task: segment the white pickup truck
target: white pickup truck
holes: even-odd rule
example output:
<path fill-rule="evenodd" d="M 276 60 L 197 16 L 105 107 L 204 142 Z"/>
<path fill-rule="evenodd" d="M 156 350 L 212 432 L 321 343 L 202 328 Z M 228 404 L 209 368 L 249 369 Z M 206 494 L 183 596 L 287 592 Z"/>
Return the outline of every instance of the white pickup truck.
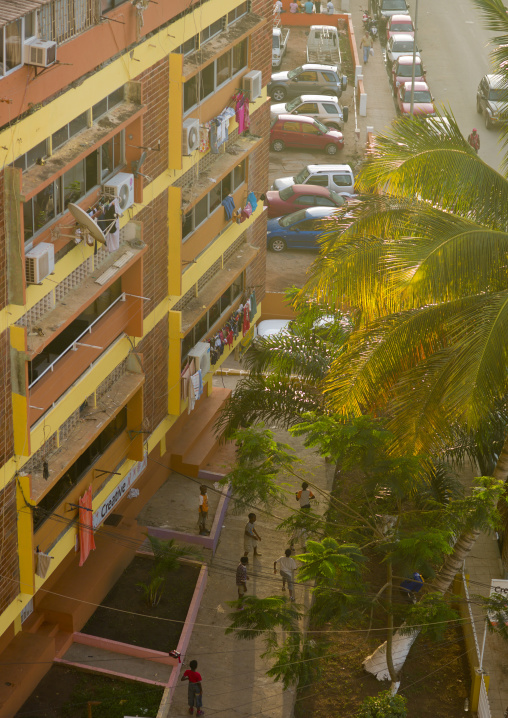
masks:
<path fill-rule="evenodd" d="M 336 65 L 340 73 L 341 66 L 341 56 L 339 44 L 339 35 L 336 27 L 324 25 L 311 26 L 307 41 L 307 62 L 321 64 Z"/>
<path fill-rule="evenodd" d="M 274 27 L 272 35 L 272 67 L 277 68 L 281 65 L 283 56 L 285 55 L 287 48 L 287 44 L 290 32 L 290 30 L 279 27 Z"/>

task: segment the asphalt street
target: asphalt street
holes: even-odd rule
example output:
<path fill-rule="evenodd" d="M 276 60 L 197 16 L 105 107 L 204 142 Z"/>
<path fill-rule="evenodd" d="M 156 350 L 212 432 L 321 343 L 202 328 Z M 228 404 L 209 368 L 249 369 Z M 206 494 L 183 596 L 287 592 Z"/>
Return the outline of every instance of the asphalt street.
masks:
<path fill-rule="evenodd" d="M 489 54 L 489 42 L 492 34 L 485 29 L 480 14 L 469 0 L 419 0 L 418 9 L 417 42 L 420 47 L 429 85 L 439 107 L 443 106 L 451 109 L 463 134 L 467 137 L 474 126 L 478 129 L 481 142 L 480 157 L 499 171 L 503 155 L 500 129 L 487 130 L 482 116 L 476 113 L 476 91 L 482 76 L 490 71 Z M 416 0 L 408 0 L 413 20 L 415 16 Z"/>

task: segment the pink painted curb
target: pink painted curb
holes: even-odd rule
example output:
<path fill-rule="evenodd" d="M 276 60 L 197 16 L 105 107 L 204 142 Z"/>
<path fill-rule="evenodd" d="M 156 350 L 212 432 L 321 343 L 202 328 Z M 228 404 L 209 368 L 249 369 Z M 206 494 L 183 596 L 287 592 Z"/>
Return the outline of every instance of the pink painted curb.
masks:
<path fill-rule="evenodd" d="M 120 654 L 143 659 L 167 665 L 174 666 L 178 664 L 178 659 L 172 658 L 166 653 L 142 647 L 115 641 L 113 640 L 79 632 L 73 633 L 73 642 L 101 649 Z"/>
<path fill-rule="evenodd" d="M 215 514 L 211 530 L 209 536 L 202 536 L 198 534 L 192 534 L 159 527 L 147 526 L 146 529 L 149 535 L 163 540 L 174 539 L 181 542 L 197 545 L 210 550 L 214 554 L 217 547 L 224 518 L 228 507 L 231 494 L 229 487 L 224 487 Z M 224 475 L 207 472 L 206 479 L 211 480 L 220 480 Z M 200 472 L 199 478 L 205 478 Z"/>
<path fill-rule="evenodd" d="M 165 688 L 166 684 L 162 682 L 154 681 L 137 676 L 130 675 L 88 665 L 70 661 L 66 661 L 65 659 L 55 658 L 54 663 L 70 666 L 92 674 L 103 674 L 124 680 L 140 682 Z"/>

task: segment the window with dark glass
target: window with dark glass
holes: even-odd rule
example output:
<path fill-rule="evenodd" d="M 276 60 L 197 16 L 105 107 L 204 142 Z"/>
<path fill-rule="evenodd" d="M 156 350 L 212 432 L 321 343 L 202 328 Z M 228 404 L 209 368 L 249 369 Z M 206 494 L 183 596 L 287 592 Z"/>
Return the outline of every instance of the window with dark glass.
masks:
<path fill-rule="evenodd" d="M 217 71 L 216 74 L 217 82 L 217 86 L 222 84 L 231 78 L 232 72 L 231 53 L 228 52 L 222 55 L 217 59 L 216 64 Z"/>
<path fill-rule="evenodd" d="M 247 66 L 247 39 L 245 39 L 233 47 L 232 52 L 232 71 L 233 75 L 240 71 Z"/>
<path fill-rule="evenodd" d="M 203 221 L 205 221 L 208 215 L 208 195 L 203 198 L 195 205 L 194 210 L 195 223 L 195 227 L 199 226 Z"/>
<path fill-rule="evenodd" d="M 200 74 L 200 83 L 201 81 L 200 94 L 202 100 L 214 92 L 215 88 L 215 67 L 213 62 L 212 64 L 203 69 L 203 70 Z"/>
<path fill-rule="evenodd" d="M 233 10 L 228 13 L 228 25 L 234 22 L 244 15 L 248 12 L 248 2 L 246 1 Z"/>
<path fill-rule="evenodd" d="M 192 107 L 196 105 L 198 101 L 198 76 L 196 75 L 184 83 L 184 112 L 188 111 Z"/>
<path fill-rule="evenodd" d="M 92 108 L 92 114 L 94 122 L 98 118 L 103 115 L 107 112 L 107 98 L 105 98 L 96 103 Z"/>

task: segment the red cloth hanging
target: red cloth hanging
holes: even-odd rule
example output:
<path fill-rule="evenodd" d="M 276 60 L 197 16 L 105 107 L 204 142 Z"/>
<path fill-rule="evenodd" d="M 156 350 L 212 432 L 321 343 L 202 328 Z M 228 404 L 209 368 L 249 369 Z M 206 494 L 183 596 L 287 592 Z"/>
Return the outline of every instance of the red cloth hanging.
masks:
<path fill-rule="evenodd" d="M 243 333 L 244 337 L 245 335 L 248 331 L 250 329 L 250 325 L 249 310 L 247 305 L 245 305 L 243 309 Z"/>
<path fill-rule="evenodd" d="M 79 498 L 79 532 L 80 554 L 79 567 L 84 564 L 91 550 L 95 550 L 95 546 L 93 524 L 92 497 L 92 486 L 91 484 L 83 496 Z"/>

